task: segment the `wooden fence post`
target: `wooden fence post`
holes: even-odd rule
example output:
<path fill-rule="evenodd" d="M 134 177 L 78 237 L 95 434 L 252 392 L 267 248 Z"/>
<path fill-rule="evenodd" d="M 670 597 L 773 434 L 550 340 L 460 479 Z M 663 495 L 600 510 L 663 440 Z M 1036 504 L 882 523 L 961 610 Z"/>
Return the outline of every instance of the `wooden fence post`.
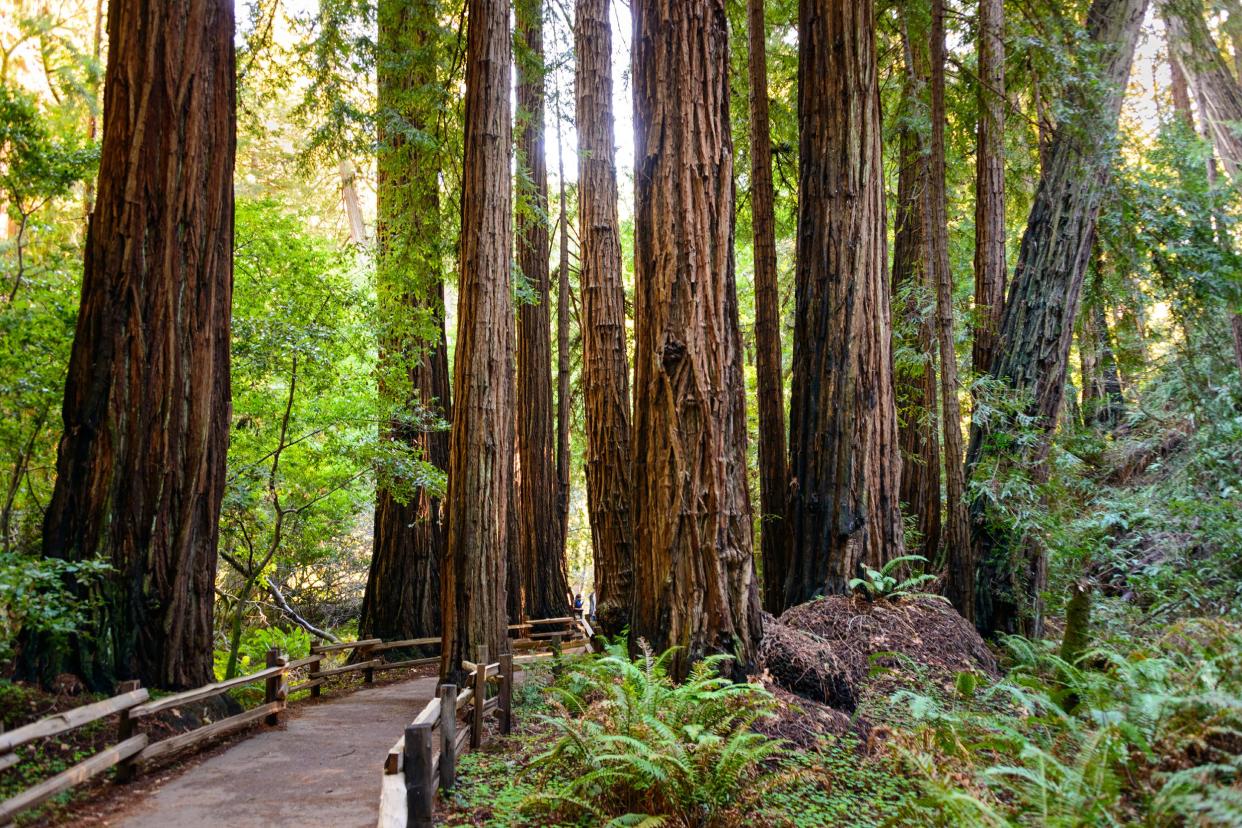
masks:
<path fill-rule="evenodd" d="M 486 668 L 488 661 L 488 651 L 486 646 L 479 646 L 477 652 L 477 664 L 475 674 L 475 682 L 473 704 L 473 711 L 470 742 L 472 749 L 477 749 L 482 745 L 484 724 L 484 707 L 487 696 Z"/>
<path fill-rule="evenodd" d="M 432 763 L 432 723 L 406 726 L 405 731 L 404 756 L 404 768 L 408 815 L 408 825 L 412 828 L 428 828 L 432 827 L 434 784 L 431 777 Z"/>
<path fill-rule="evenodd" d="M 501 682 L 498 706 L 501 711 L 501 730 L 504 735 L 509 735 L 512 731 L 512 695 L 514 675 L 513 666 L 513 657 L 511 653 L 505 652 L 499 658 Z"/>
<path fill-rule="evenodd" d="M 374 680 L 374 667 L 366 667 L 363 673 L 363 680 L 365 685 L 372 685 Z M 359 651 L 359 657 L 364 660 L 370 660 L 371 650 L 371 646 L 369 645 Z"/>
<path fill-rule="evenodd" d="M 129 708 L 121 711 L 119 715 L 117 734 L 118 743 L 123 742 L 134 736 L 137 722 L 130 715 Z M 118 765 L 115 777 L 116 783 L 127 783 L 133 780 L 136 773 L 136 763 L 132 756 Z M 117 688 L 117 695 L 139 689 L 141 685 L 140 680 L 128 680 L 118 683 Z"/>
<path fill-rule="evenodd" d="M 443 684 L 440 689 L 440 721 L 441 747 L 439 767 L 440 775 L 439 785 L 443 789 L 452 789 L 455 784 L 456 744 L 456 709 L 457 687 L 452 684 Z"/>
<path fill-rule="evenodd" d="M 265 680 L 265 704 L 284 700 L 287 696 L 287 683 L 286 676 L 283 672 L 276 676 L 270 677 Z M 287 656 L 283 656 L 278 648 L 272 647 L 267 651 L 266 660 L 266 666 L 270 668 L 280 666 L 288 662 Z M 280 720 L 280 712 L 276 711 L 267 715 L 264 720 L 267 725 L 278 725 Z"/>
<path fill-rule="evenodd" d="M 323 656 L 320 654 L 316 660 L 309 665 L 310 669 L 308 675 L 322 671 L 322 666 Z M 317 683 L 310 688 L 310 694 L 312 698 L 316 698 L 320 697 L 321 689 L 321 685 Z M 322 682 L 322 679 L 315 679 L 311 678 L 310 680 Z"/>

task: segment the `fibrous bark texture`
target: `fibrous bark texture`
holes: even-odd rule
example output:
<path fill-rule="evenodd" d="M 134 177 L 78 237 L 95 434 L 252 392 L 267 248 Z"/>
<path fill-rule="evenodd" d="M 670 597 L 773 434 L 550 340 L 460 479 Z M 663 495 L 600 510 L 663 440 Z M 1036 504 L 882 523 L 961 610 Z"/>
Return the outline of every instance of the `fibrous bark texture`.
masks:
<path fill-rule="evenodd" d="M 636 119 L 636 382 L 634 442 L 635 524 L 635 577 L 632 631 L 658 649 L 679 646 L 670 666 L 674 676 L 683 677 L 692 663 L 710 652 L 731 654 L 734 674 L 743 676 L 752 663 L 762 633 L 758 591 L 753 569 L 751 513 L 746 478 L 746 425 L 743 368 L 733 261 L 734 190 L 729 115 L 727 17 L 723 0 L 640 0 L 634 3 L 633 75 Z"/>
<path fill-rule="evenodd" d="M 787 569 L 788 538 L 786 512 L 788 485 L 783 386 L 781 367 L 780 306 L 778 286 L 766 54 L 766 41 L 763 0 L 748 0 L 748 38 L 750 54 L 749 79 L 750 83 L 751 199 L 754 242 L 755 342 L 759 424 L 760 541 L 763 566 L 763 603 L 768 612 L 778 615 L 784 610 L 784 576 Z"/>
<path fill-rule="evenodd" d="M 895 362 L 894 379 L 901 456 L 900 499 L 907 513 L 914 517 L 922 554 L 934 559 L 940 546 L 941 522 L 940 455 L 937 428 L 937 390 L 934 351 L 934 318 L 923 309 L 933 291 L 927 277 L 924 211 L 927 205 L 928 157 L 920 132 L 907 122 L 900 131 L 897 203 L 895 213 L 892 289 L 901 304 L 896 310 L 902 322 L 897 328 L 896 343 L 910 354 Z M 902 32 L 907 76 L 902 100 L 909 122 L 926 113 L 925 94 L 928 78 L 928 59 L 925 39 L 917 29 L 912 33 L 908 18 Z"/>
<path fill-rule="evenodd" d="M 191 3 L 160 0 L 116 0 L 108 7 L 109 53 L 105 80 L 104 125 L 98 191 L 87 237 L 82 295 L 63 402 L 64 433 L 58 448 L 57 480 L 44 525 L 44 555 L 71 560 L 105 559 L 114 569 L 104 580 L 101 605 L 89 631 L 74 636 L 67 668 L 82 675 L 93 689 L 108 689 L 114 679 L 137 678 L 148 687 L 175 689 L 201 685 L 212 680 L 212 617 L 219 510 L 224 489 L 230 411 L 229 334 L 232 282 L 233 203 L 232 180 L 235 152 L 234 6 L 230 0 Z"/>
<path fill-rule="evenodd" d="M 1161 0 L 1160 11 L 1165 23 L 1171 58 L 1192 87 L 1198 91 L 1205 131 L 1209 133 L 1216 154 L 1223 164 L 1228 175 L 1236 180 L 1242 171 L 1242 87 L 1232 74 L 1206 24 L 1202 0 Z M 1230 318 L 1237 367 L 1242 371 L 1242 314 L 1232 312 Z M 1186 118 L 1190 120 L 1188 104 L 1184 109 L 1176 102 Z"/>
<path fill-rule="evenodd" d="M 928 262 L 936 294 L 936 331 L 940 360 L 940 396 L 943 430 L 946 508 L 942 540 L 946 572 L 944 591 L 953 606 L 969 621 L 974 615 L 974 563 L 965 493 L 964 457 L 954 327 L 953 282 L 949 261 L 946 196 L 945 105 L 945 45 L 944 0 L 931 0 L 930 56 L 931 60 L 930 108 L 931 121 L 928 186 L 926 190 L 927 206 L 924 216 L 927 223 Z"/>
<path fill-rule="evenodd" d="M 510 258 L 512 231 L 510 152 L 511 145 L 509 4 L 500 0 L 469 0 L 466 60 L 466 85 L 458 328 L 454 367 L 454 394 L 448 496 L 448 547 L 442 570 L 442 677 L 462 678 L 462 659 L 474 659 L 480 646 L 498 654 L 506 638 L 508 510 L 513 485 L 513 318 L 510 291 Z"/>
<path fill-rule="evenodd" d="M 436 88 L 437 42 L 436 1 L 386 0 L 378 5 L 379 58 L 377 64 L 379 127 L 377 162 L 377 276 L 381 326 L 379 377 L 381 401 L 392 417 L 381 426 L 381 439 L 399 441 L 413 448 L 423 461 L 445 470 L 449 462 L 449 434 L 434 422 L 451 418 L 441 259 L 438 149 L 425 140 L 408 140 L 412 133 L 429 133 L 435 126 L 440 96 Z M 359 620 L 359 635 L 395 640 L 432 636 L 440 632 L 440 559 L 447 545 L 447 527 L 441 513 L 441 500 L 424 487 L 397 495 L 383 479 L 377 484 L 373 552 Z"/>
<path fill-rule="evenodd" d="M 975 278 L 974 307 L 976 317 L 973 334 L 972 367 L 977 374 L 985 374 L 990 370 L 1000 325 L 1006 281 L 1006 252 L 1004 172 L 1005 54 L 1003 38 L 1004 20 L 1003 0 L 978 0 L 978 111 L 976 169 L 976 196 L 974 274 Z"/>
<path fill-rule="evenodd" d="M 520 0 L 516 5 L 517 37 L 522 46 L 517 55 L 517 79 L 519 186 L 516 225 L 518 267 L 532 288 L 536 301 L 520 305 L 517 362 L 518 390 L 518 449 L 522 465 L 519 502 L 521 587 L 524 613 L 531 618 L 562 617 L 568 613 L 569 603 L 563 539 L 557 505 L 558 495 L 551 369 L 551 331 L 547 169 L 545 152 L 543 15 L 541 0 Z"/>
<path fill-rule="evenodd" d="M 801 0 L 799 22 L 800 181 L 796 278 L 796 306 L 791 412 L 791 562 L 785 585 L 786 605 L 800 604 L 818 593 L 843 593 L 862 564 L 878 567 L 903 550 L 898 484 L 900 467 L 890 345 L 890 292 L 886 273 L 880 114 L 872 2 L 868 0 Z"/>
<path fill-rule="evenodd" d="M 579 155 L 580 289 L 581 293 L 582 387 L 587 443 L 585 465 L 600 630 L 615 635 L 629 624 L 633 584 L 633 551 L 629 376 L 626 341 L 625 297 L 622 277 L 612 105 L 611 42 L 607 0 L 578 0 L 576 7 L 576 115 Z"/>
<path fill-rule="evenodd" d="M 1066 91 L 1070 99 L 1066 118 L 1057 125 L 1019 252 L 1013 283 L 1007 296 L 992 377 L 1012 391 L 1043 437 L 1015 454 L 991 436 L 1017 426 L 1003 417 L 974 421 L 967 466 L 976 470 L 982 462 L 989 464 L 988 479 L 1003 480 L 1014 467 L 1029 471 L 1036 481 L 1045 479 L 1050 435 L 1061 407 L 1074 320 L 1089 259 L 1105 180 L 1110 165 L 1121 104 L 1147 0 L 1093 0 L 1086 22 L 1097 79 L 1088 84 L 1072 84 Z M 977 584 L 976 626 L 986 634 L 1002 631 L 1038 633 L 1043 625 L 1038 598 L 1046 578 L 1046 555 L 1031 540 L 1018 535 L 1004 516 L 994 515 L 982 495 L 971 504 L 972 531 L 980 573 Z"/>

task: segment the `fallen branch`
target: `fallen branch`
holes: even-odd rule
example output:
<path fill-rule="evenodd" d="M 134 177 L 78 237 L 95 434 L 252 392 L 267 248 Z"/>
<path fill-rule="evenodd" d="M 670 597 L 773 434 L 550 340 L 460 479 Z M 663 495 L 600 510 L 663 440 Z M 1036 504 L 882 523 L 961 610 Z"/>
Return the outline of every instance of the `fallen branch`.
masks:
<path fill-rule="evenodd" d="M 267 577 L 266 582 L 270 592 L 278 608 L 296 624 L 315 636 L 325 639 L 332 643 L 339 643 L 340 639 L 329 632 L 318 628 L 305 619 L 290 606 L 277 585 L 271 578 Z"/>

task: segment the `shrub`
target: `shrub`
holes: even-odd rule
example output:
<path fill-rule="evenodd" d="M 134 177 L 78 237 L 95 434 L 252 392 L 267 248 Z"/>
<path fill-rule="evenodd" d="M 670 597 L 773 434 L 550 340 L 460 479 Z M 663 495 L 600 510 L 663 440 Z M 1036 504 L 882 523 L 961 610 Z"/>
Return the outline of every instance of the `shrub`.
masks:
<path fill-rule="evenodd" d="M 613 643 L 605 653 L 570 672 L 552 689 L 555 714 L 541 717 L 557 734 L 552 746 L 531 763 L 543 775 L 541 792 L 528 798 L 525 808 L 565 817 L 590 817 L 617 825 L 710 826 L 728 824 L 763 788 L 757 783 L 773 775 L 762 763 L 783 745 L 752 730 L 751 725 L 774 710 L 775 699 L 760 686 L 734 683 L 718 675 L 728 656 L 715 656 L 699 661 L 684 684 L 674 684 L 665 667 L 674 650 L 655 656 L 643 645 L 642 655 L 631 661 L 622 643 Z"/>

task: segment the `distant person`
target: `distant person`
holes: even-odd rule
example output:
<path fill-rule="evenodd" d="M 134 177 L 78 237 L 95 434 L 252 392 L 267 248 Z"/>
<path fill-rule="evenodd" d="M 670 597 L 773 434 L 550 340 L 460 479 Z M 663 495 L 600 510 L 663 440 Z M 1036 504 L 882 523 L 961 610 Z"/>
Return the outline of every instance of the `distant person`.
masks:
<path fill-rule="evenodd" d="M 573 604 L 573 608 L 575 615 L 581 615 L 583 608 L 583 602 L 581 594 L 577 593 L 574 597 Z"/>
<path fill-rule="evenodd" d="M 596 621 L 596 594 L 593 592 L 589 594 L 588 603 L 588 619 L 593 625 Z"/>

